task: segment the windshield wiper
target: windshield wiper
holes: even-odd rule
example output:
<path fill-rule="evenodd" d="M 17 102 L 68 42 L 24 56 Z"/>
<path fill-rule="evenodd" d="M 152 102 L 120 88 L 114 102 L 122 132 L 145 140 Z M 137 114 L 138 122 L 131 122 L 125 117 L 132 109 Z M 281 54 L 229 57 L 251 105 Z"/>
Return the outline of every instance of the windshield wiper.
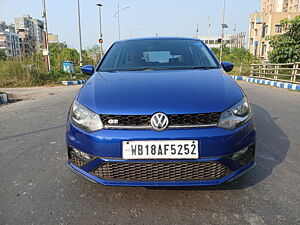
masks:
<path fill-rule="evenodd" d="M 199 67 L 191 67 L 186 69 L 190 69 L 193 70 L 200 69 L 204 69 L 202 70 L 209 69 L 216 69 L 220 67 L 208 66 L 201 66 Z"/>
<path fill-rule="evenodd" d="M 220 67 L 208 66 L 199 66 L 197 67 L 175 67 L 155 68 L 147 67 L 143 68 L 125 69 L 119 69 L 113 70 L 101 71 L 104 72 L 114 72 L 131 71 L 145 71 L 162 70 L 195 70 L 200 69 L 204 70 L 211 69 L 216 69 Z"/>
<path fill-rule="evenodd" d="M 176 67 L 172 68 L 174 67 L 168 68 L 145 68 L 131 69 L 127 70 L 130 71 L 143 71 L 160 70 L 195 70 L 200 69 L 204 70 L 211 69 L 216 69 L 220 67 L 208 66 L 200 66 L 198 67 Z"/>
<path fill-rule="evenodd" d="M 150 70 L 148 71 L 153 70 L 155 69 L 153 68 L 139 68 L 137 69 L 122 69 L 108 70 L 101 70 L 103 71 L 100 70 L 99 72 L 116 72 L 131 71 L 145 71 Z"/>
<path fill-rule="evenodd" d="M 160 68 L 158 69 L 165 70 L 195 70 L 200 69 L 204 70 L 211 69 L 216 69 L 220 67 L 216 67 L 212 66 L 211 67 L 207 66 L 203 67 L 205 66 L 200 66 L 198 67 L 178 67 L 164 68 Z"/>
<path fill-rule="evenodd" d="M 155 70 L 155 68 L 139 68 L 135 69 L 128 69 L 128 71 L 148 71 Z"/>

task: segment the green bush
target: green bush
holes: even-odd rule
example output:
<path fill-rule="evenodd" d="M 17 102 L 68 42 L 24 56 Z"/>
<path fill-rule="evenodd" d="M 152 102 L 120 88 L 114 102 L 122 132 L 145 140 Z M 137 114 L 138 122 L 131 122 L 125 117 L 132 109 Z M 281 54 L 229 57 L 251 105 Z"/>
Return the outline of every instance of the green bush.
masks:
<path fill-rule="evenodd" d="M 88 76 L 82 74 L 70 75 L 70 74 L 60 70 L 54 70 L 49 73 L 45 73 L 44 64 L 40 62 L 33 62 L 32 58 L 30 59 L 24 59 L 24 61 L 12 60 L 0 60 L 0 87 L 19 87 L 34 86 L 54 84 L 61 84 L 61 81 L 66 80 L 83 79 L 87 79 Z"/>
<path fill-rule="evenodd" d="M 36 53 L 28 57 L 22 58 L 22 60 L 18 59 L 8 59 L 3 51 L 0 51 L 0 87 L 20 87 L 33 86 L 53 84 L 61 84 L 61 81 L 66 80 L 70 80 L 87 79 L 88 76 L 81 74 L 79 66 L 79 54 L 76 49 L 67 48 L 66 44 L 57 43 L 59 44 L 50 44 L 50 48 L 51 72 L 47 73 L 45 69 L 45 65 L 44 58 L 42 53 Z M 62 64 L 63 61 L 73 61 L 75 65 L 76 74 L 70 74 L 63 71 Z M 83 64 L 91 64 L 92 62 L 88 55 L 86 51 L 83 51 Z"/>
<path fill-rule="evenodd" d="M 235 65 L 234 69 L 229 73 L 235 75 L 239 74 L 239 68 L 241 64 L 245 64 L 244 65 L 248 64 L 261 63 L 261 61 L 259 60 L 246 49 L 244 48 L 235 48 L 231 49 L 225 46 L 223 48 L 223 57 L 222 61 L 228 61 L 234 63 Z M 220 51 L 219 48 L 212 48 L 212 50 L 218 59 L 219 59 L 220 55 Z"/>
<path fill-rule="evenodd" d="M 4 50 L 0 49 L 0 60 L 6 60 L 7 58 L 6 54 Z"/>

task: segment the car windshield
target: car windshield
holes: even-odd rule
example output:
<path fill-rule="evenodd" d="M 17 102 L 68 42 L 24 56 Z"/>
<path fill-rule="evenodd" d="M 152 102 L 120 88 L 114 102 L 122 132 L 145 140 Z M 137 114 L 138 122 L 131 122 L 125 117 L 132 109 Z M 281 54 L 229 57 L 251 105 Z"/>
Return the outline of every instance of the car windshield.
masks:
<path fill-rule="evenodd" d="M 147 40 L 133 40 L 115 43 L 106 55 L 98 69 L 99 72 L 103 71 L 107 72 L 120 71 L 157 70 L 164 70 L 168 69 L 172 70 L 177 69 L 211 69 L 220 67 L 219 63 L 205 45 L 201 41 L 184 39 L 152 39 Z"/>

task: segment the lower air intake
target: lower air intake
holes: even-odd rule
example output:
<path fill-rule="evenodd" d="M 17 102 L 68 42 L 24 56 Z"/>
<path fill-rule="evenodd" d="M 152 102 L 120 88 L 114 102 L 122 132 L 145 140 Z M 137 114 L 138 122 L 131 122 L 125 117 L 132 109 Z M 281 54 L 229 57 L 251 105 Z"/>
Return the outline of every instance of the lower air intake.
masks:
<path fill-rule="evenodd" d="M 107 180 L 118 181 L 191 181 L 208 180 L 212 180 L 219 179 L 233 172 L 226 166 L 219 162 L 215 161 L 208 161 L 206 162 L 161 162 L 157 163 L 153 162 L 131 163 L 105 163 L 90 173 L 96 176 L 103 179 Z"/>
<path fill-rule="evenodd" d="M 70 152 L 69 155 L 69 160 L 78 167 L 80 168 L 86 165 L 88 163 L 78 157 L 72 152 Z"/>

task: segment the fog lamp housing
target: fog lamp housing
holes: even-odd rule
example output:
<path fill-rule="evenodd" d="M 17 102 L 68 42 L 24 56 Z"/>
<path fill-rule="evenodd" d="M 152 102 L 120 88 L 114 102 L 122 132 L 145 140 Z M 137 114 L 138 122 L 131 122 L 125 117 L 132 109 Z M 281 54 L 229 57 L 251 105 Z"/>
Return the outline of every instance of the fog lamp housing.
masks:
<path fill-rule="evenodd" d="M 255 145 L 253 144 L 254 145 L 250 145 L 233 154 L 232 153 L 231 159 L 236 162 L 241 166 L 243 166 L 250 162 L 254 160 L 255 152 Z"/>
<path fill-rule="evenodd" d="M 72 149 L 77 156 L 86 160 L 91 160 L 93 157 L 90 155 L 79 150 L 75 148 Z"/>
<path fill-rule="evenodd" d="M 69 159 L 75 158 L 74 157 L 74 156 L 78 159 L 84 162 L 85 164 L 90 161 L 94 159 L 95 157 L 87 153 L 83 152 L 76 148 L 69 146 L 68 149 L 69 155 Z M 71 161 L 73 161 L 72 159 Z"/>

